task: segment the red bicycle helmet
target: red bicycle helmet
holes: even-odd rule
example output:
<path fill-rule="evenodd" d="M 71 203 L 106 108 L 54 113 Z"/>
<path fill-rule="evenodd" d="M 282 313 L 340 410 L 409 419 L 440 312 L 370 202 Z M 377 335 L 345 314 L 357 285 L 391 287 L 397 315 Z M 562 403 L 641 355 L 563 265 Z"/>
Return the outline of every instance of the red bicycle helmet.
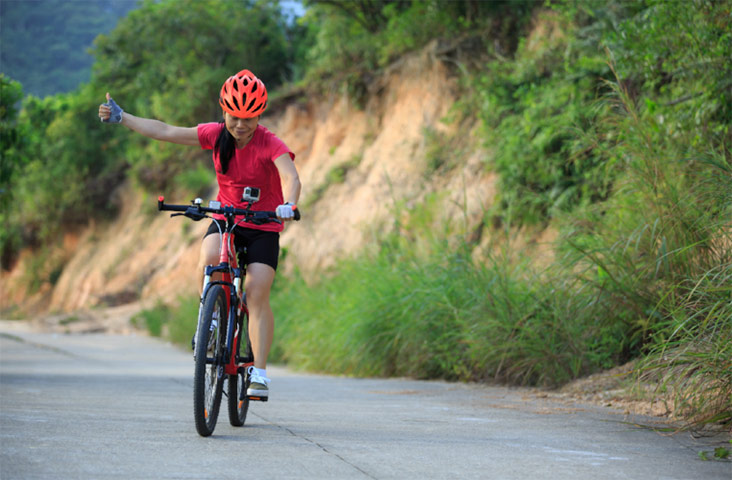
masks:
<path fill-rule="evenodd" d="M 235 75 L 228 78 L 224 83 L 221 89 L 219 102 L 223 110 L 236 117 L 241 118 L 251 118 L 261 115 L 265 110 L 267 106 L 267 92 L 264 83 L 260 80 L 251 72 L 245 69 Z"/>

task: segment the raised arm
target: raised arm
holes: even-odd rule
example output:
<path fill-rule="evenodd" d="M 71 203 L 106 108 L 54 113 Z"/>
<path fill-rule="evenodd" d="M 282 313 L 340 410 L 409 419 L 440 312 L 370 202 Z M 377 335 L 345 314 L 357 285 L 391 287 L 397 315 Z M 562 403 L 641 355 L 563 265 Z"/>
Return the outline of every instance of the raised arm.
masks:
<path fill-rule="evenodd" d="M 107 103 L 99 105 L 99 116 L 102 121 L 108 122 L 114 113 L 122 117 L 116 123 L 120 123 L 130 129 L 147 137 L 158 140 L 179 144 L 195 146 L 199 145 L 198 133 L 196 127 L 179 127 L 170 125 L 158 120 L 144 118 L 135 116 L 127 112 L 123 112 L 111 98 L 110 94 L 106 93 Z M 118 109 L 118 112 L 112 112 L 114 108 Z"/>

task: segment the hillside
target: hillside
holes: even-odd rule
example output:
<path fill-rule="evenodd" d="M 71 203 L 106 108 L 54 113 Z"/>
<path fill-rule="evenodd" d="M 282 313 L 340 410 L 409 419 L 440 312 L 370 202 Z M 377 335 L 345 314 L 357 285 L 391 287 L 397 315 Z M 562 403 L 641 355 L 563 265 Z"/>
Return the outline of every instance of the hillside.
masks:
<path fill-rule="evenodd" d="M 491 204 L 496 177 L 482 167 L 483 150 L 471 135 L 470 124 L 460 136 L 460 143 L 474 146 L 463 167 L 441 175 L 431 175 L 426 160 L 425 130 L 452 135 L 456 127 L 442 122 L 455 101 L 455 79 L 446 64 L 435 58 L 435 44 L 401 61 L 378 81 L 379 93 L 370 97 L 364 108 L 356 107 L 346 96 L 338 95 L 309 101 L 295 100 L 263 118 L 262 123 L 275 132 L 294 150 L 303 185 L 302 201 L 304 221 L 288 226 L 281 243 L 288 251 L 284 270 L 300 269 L 306 276 L 319 275 L 340 258 L 354 254 L 370 244 L 397 209 L 394 204 L 404 201 L 419 204 L 428 192 L 444 192 L 444 218 L 468 213 L 469 226 L 475 227 L 482 219 L 482 212 Z M 65 267 L 54 285 L 46 284 L 35 294 L 28 296 L 24 289 L 24 278 L 31 252 L 3 277 L 10 302 L 16 305 L 35 306 L 31 311 L 59 313 L 105 306 L 115 306 L 140 299 L 147 306 L 159 301 L 176 302 L 179 296 L 193 294 L 198 290 L 195 269 L 199 240 L 206 226 L 155 213 L 155 197 L 141 193 L 126 183 L 117 187 L 115 195 L 123 206 L 118 217 L 65 236 L 63 248 L 49 255 L 65 257 Z M 169 201 L 189 201 L 167 197 Z"/>

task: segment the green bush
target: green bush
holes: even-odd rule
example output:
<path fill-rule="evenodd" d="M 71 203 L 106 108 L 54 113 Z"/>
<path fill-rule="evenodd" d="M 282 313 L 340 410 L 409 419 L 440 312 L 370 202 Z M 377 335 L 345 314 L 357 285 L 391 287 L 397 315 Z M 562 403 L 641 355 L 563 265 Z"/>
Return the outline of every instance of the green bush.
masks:
<path fill-rule="evenodd" d="M 330 276 L 316 282 L 307 282 L 299 276 L 279 281 L 272 302 L 278 324 L 273 357 L 295 367 L 356 375 L 399 376 L 469 380 L 497 380 L 523 384 L 556 385 L 598 369 L 612 366 L 628 358 L 625 334 L 616 321 L 597 321 L 596 316 L 609 306 L 610 297 L 591 289 L 579 290 L 573 277 L 566 270 L 536 271 L 528 264 L 509 261 L 507 255 L 492 256 L 480 265 L 475 264 L 468 248 L 455 241 L 452 226 L 435 234 L 433 214 L 440 202 L 428 202 L 411 212 L 407 222 L 395 226 L 393 233 L 381 240 L 377 248 L 339 264 Z"/>
<path fill-rule="evenodd" d="M 140 328 L 146 329 L 152 336 L 159 337 L 163 335 L 163 328 L 165 324 L 169 323 L 171 314 L 170 308 L 162 303 L 158 303 L 153 308 L 140 311 L 140 312 L 133 316 L 131 320 L 132 324 Z"/>
<path fill-rule="evenodd" d="M 178 297 L 177 303 L 171 306 L 159 301 L 151 308 L 142 310 L 131 319 L 134 326 L 148 330 L 151 335 L 164 338 L 184 347 L 190 348 L 191 340 L 196 330 L 198 314 L 199 300 L 198 296 Z"/>

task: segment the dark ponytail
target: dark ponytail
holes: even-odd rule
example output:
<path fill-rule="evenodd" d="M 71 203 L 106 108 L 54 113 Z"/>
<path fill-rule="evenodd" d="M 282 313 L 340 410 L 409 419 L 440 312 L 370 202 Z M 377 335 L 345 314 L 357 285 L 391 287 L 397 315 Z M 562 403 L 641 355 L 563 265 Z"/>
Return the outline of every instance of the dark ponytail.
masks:
<path fill-rule="evenodd" d="M 221 174 L 226 174 L 231 158 L 233 157 L 236 146 L 236 142 L 234 138 L 228 130 L 223 122 L 220 122 L 223 126 L 214 146 L 214 154 L 218 155 L 221 168 Z"/>

